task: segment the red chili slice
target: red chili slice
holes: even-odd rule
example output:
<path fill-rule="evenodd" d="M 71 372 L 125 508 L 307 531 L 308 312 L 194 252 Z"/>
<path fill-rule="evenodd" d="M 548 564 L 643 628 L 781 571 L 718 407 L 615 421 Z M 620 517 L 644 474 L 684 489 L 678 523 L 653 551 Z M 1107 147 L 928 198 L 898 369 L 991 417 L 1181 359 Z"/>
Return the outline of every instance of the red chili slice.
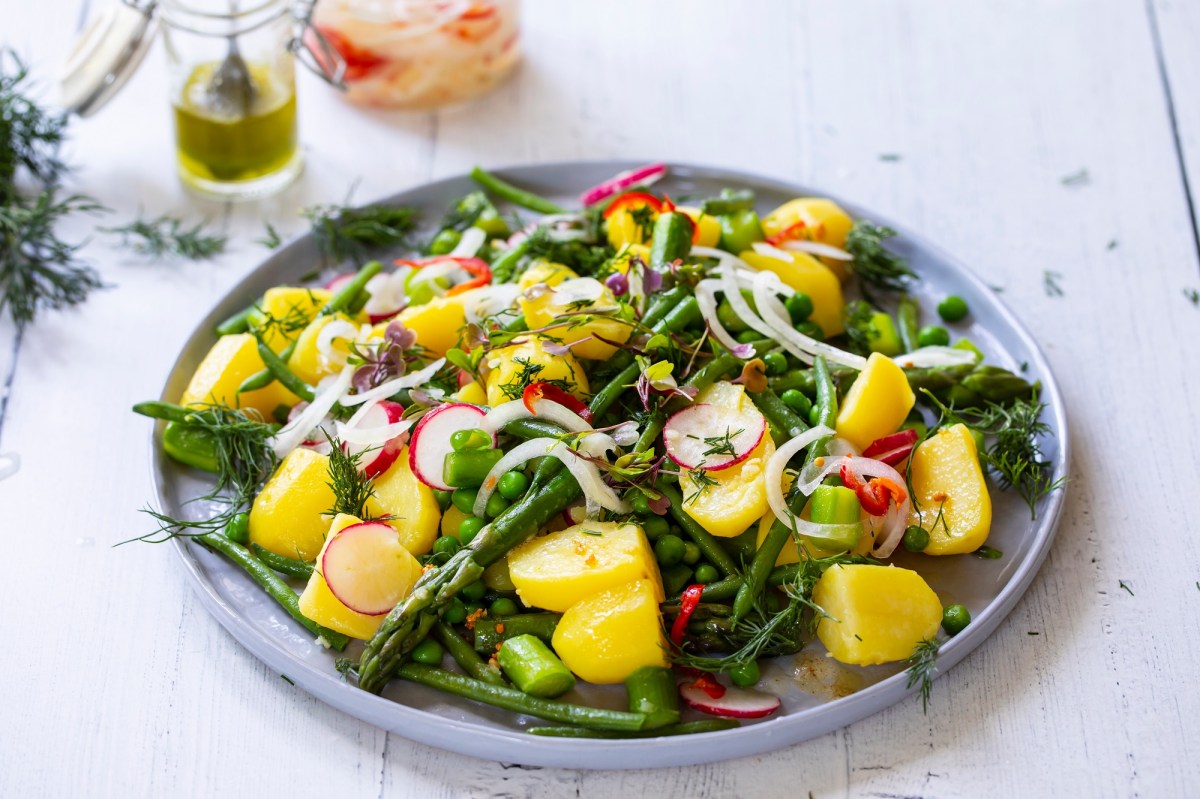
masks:
<path fill-rule="evenodd" d="M 649 207 L 656 213 L 661 213 L 663 209 L 663 204 L 656 196 L 643 192 L 628 192 L 617 197 L 604 211 L 602 216 L 606 219 L 619 210 L 635 207 Z"/>
<path fill-rule="evenodd" d="M 870 515 L 881 516 L 887 512 L 890 500 L 898 505 L 904 502 L 907 497 L 906 490 L 888 478 L 877 477 L 865 482 L 851 469 L 843 463 L 840 474 L 844 486 L 854 490 L 862 508 Z"/>
<path fill-rule="evenodd" d="M 913 429 L 906 429 L 880 438 L 871 443 L 863 452 L 863 456 L 884 462 L 892 466 L 897 466 L 905 460 L 911 453 L 918 439 L 917 431 Z"/>
<path fill-rule="evenodd" d="M 671 640 L 677 646 L 681 645 L 685 634 L 687 625 L 701 599 L 704 586 L 700 584 L 694 584 L 686 588 L 683 592 L 681 600 L 681 609 L 672 626 L 671 633 Z"/>
<path fill-rule="evenodd" d="M 534 404 L 538 399 L 546 399 L 564 406 L 578 415 L 585 421 L 590 422 L 592 415 L 591 409 L 580 400 L 556 385 L 546 382 L 536 382 L 530 384 L 523 390 L 522 399 L 525 406 L 531 413 L 535 413 Z"/>
<path fill-rule="evenodd" d="M 784 242 L 803 238 L 806 225 L 803 221 L 798 221 L 775 234 L 765 238 L 767 244 L 777 247 Z"/>
<path fill-rule="evenodd" d="M 727 689 L 719 683 L 710 675 L 703 674 L 694 681 L 693 685 L 703 691 L 709 696 L 714 699 L 721 699 L 725 694 Z"/>

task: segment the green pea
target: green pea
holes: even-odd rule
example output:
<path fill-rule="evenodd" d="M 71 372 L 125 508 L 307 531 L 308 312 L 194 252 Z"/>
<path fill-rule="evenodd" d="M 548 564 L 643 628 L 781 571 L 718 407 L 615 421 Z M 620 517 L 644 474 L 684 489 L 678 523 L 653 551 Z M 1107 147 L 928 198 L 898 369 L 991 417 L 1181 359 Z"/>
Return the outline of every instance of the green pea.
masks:
<path fill-rule="evenodd" d="M 244 512 L 239 512 L 232 517 L 225 527 L 225 536 L 232 541 L 244 545 L 249 543 L 249 515 Z"/>
<path fill-rule="evenodd" d="M 763 335 L 757 331 L 752 329 L 740 331 L 735 337 L 738 342 L 743 344 L 756 342 L 763 339 Z"/>
<path fill-rule="evenodd" d="M 728 671 L 731 680 L 736 686 L 748 688 L 754 685 L 760 680 L 761 674 L 757 661 L 749 661 L 749 662 L 736 666 Z"/>
<path fill-rule="evenodd" d="M 635 490 L 629 497 L 628 501 L 634 513 L 643 516 L 651 515 L 652 512 L 649 506 L 649 500 L 646 494 L 639 490 Z"/>
<path fill-rule="evenodd" d="M 476 602 L 480 600 L 485 596 L 487 589 L 486 585 L 481 580 L 477 580 L 461 589 L 460 594 L 466 600 Z"/>
<path fill-rule="evenodd" d="M 458 532 L 458 538 L 463 545 L 468 545 L 485 525 L 485 520 L 475 516 L 470 516 L 460 521 Z"/>
<path fill-rule="evenodd" d="M 681 538 L 672 534 L 668 534 L 661 537 L 655 542 L 654 547 L 656 558 L 661 566 L 668 567 L 680 563 L 685 555 L 685 544 Z"/>
<path fill-rule="evenodd" d="M 477 493 L 477 489 L 469 488 L 461 488 L 453 491 L 451 498 L 452 504 L 460 511 L 468 515 L 472 514 Z"/>
<path fill-rule="evenodd" d="M 697 566 L 695 570 L 694 578 L 697 583 L 706 584 L 714 582 L 718 580 L 720 576 L 718 570 L 709 563 L 704 563 Z"/>
<path fill-rule="evenodd" d="M 820 409 L 814 404 L 810 409 L 808 415 L 809 424 L 814 427 L 820 423 L 820 416 L 821 418 Z"/>
<path fill-rule="evenodd" d="M 944 608 L 942 623 L 942 627 L 949 635 L 954 636 L 960 633 L 969 625 L 971 618 L 969 611 L 963 604 L 954 604 Z"/>
<path fill-rule="evenodd" d="M 950 335 L 948 330 L 941 326 L 935 325 L 923 326 L 919 331 L 917 342 L 919 346 L 923 347 L 928 346 L 948 346 L 950 342 Z"/>
<path fill-rule="evenodd" d="M 651 516 L 642 521 L 641 524 L 649 540 L 654 541 L 669 533 L 670 526 L 666 519 L 658 516 Z"/>
<path fill-rule="evenodd" d="M 450 506 L 452 499 L 452 491 L 433 490 L 434 495 L 440 509 L 444 511 Z"/>
<path fill-rule="evenodd" d="M 426 665 L 437 666 L 441 664 L 444 650 L 441 644 L 435 640 L 431 639 L 425 639 L 413 649 L 410 656 L 413 661 Z"/>
<path fill-rule="evenodd" d="M 771 352 L 764 355 L 762 359 L 766 367 L 768 375 L 780 375 L 787 371 L 788 367 L 787 357 L 782 353 L 778 352 Z"/>
<path fill-rule="evenodd" d="M 795 329 L 802 334 L 819 341 L 823 341 L 826 337 L 823 329 L 818 323 L 811 321 L 805 321 L 796 325 Z"/>
<path fill-rule="evenodd" d="M 450 253 L 457 245 L 461 238 L 461 233 L 452 229 L 444 229 L 437 234 L 430 245 L 430 253 L 434 255 L 444 255 Z"/>
<path fill-rule="evenodd" d="M 928 545 L 930 540 L 929 532 L 920 526 L 914 525 L 906 528 L 902 540 L 904 548 L 911 552 L 923 552 Z"/>
<path fill-rule="evenodd" d="M 793 324 L 798 324 L 808 319 L 813 312 L 814 308 L 812 300 L 808 294 L 801 292 L 797 292 L 790 297 L 785 301 L 785 305 L 790 315 Z"/>
<path fill-rule="evenodd" d="M 686 565 L 694 565 L 699 562 L 701 556 L 701 552 L 699 548 L 694 542 L 689 541 L 684 543 L 684 552 L 682 560 Z"/>
<path fill-rule="evenodd" d="M 454 597 L 447 606 L 443 614 L 443 619 L 450 624 L 460 624 L 464 622 L 467 614 L 465 606 L 461 599 Z"/>
<path fill-rule="evenodd" d="M 791 409 L 804 418 L 808 415 L 812 407 L 812 403 L 806 395 L 796 389 L 789 389 L 780 394 L 780 399 Z"/>
<path fill-rule="evenodd" d="M 486 506 L 486 515 L 488 519 L 492 519 L 498 516 L 506 510 L 512 504 L 499 493 L 493 493 L 488 499 Z"/>
<path fill-rule="evenodd" d="M 489 608 L 489 615 L 496 616 L 507 616 L 516 615 L 519 611 L 517 604 L 513 599 L 506 597 L 500 597 L 493 601 Z"/>
<path fill-rule="evenodd" d="M 450 437 L 450 443 L 455 451 L 460 451 L 490 448 L 493 442 L 491 436 L 480 429 L 456 430 Z"/>
<path fill-rule="evenodd" d="M 937 312 L 942 319 L 948 322 L 956 322 L 966 317 L 969 312 L 968 304 L 960 297 L 956 295 L 949 295 L 940 302 L 937 307 Z"/>
<path fill-rule="evenodd" d="M 460 549 L 461 545 L 458 539 L 452 536 L 444 536 L 437 539 L 434 543 L 433 548 L 433 552 L 439 555 L 452 556 Z"/>
<path fill-rule="evenodd" d="M 529 479 L 525 474 L 519 471 L 513 471 L 505 473 L 501 476 L 497 484 L 497 492 L 506 499 L 511 501 L 515 500 L 521 496 L 528 490 L 529 484 Z"/>

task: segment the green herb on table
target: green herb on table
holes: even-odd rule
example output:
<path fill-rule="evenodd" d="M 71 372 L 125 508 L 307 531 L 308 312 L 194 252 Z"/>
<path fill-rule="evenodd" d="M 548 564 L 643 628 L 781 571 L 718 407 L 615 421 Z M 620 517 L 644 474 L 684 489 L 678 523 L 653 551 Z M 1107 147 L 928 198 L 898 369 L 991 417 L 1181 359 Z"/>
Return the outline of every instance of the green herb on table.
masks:
<path fill-rule="evenodd" d="M 1003 557 L 1003 552 L 988 546 L 984 545 L 975 550 L 972 554 L 978 558 L 990 560 L 999 559 Z"/>
<path fill-rule="evenodd" d="M 1063 176 L 1060 180 L 1062 185 L 1070 187 L 1082 187 L 1090 184 L 1090 176 L 1089 172 L 1085 167 L 1076 172 Z"/>
<path fill-rule="evenodd" d="M 190 226 L 178 218 L 166 214 L 153 219 L 137 219 L 123 226 L 97 228 L 102 232 L 121 235 L 121 244 L 139 254 L 154 258 L 173 256 L 195 261 L 209 259 L 224 252 L 227 241 L 227 236 L 205 232 L 207 222 L 200 222 Z"/>
<path fill-rule="evenodd" d="M 309 221 L 312 233 L 323 256 L 330 261 L 358 260 L 404 243 L 416 226 L 417 214 L 413 209 L 405 207 L 369 206 L 359 208 L 334 205 L 324 205 L 304 208 L 300 214 Z"/>
<path fill-rule="evenodd" d="M 878 156 L 878 160 L 885 162 L 898 162 L 902 160 L 902 156 L 897 153 L 883 153 Z"/>
<path fill-rule="evenodd" d="M 1110 239 L 1105 248 L 1110 251 L 1116 249 L 1119 245 L 1118 239 Z"/>
<path fill-rule="evenodd" d="M 1134 596 L 1134 593 L 1128 584 L 1126 584 L 1124 580 L 1119 580 L 1118 583 L 1120 588 L 1124 590 L 1130 594 L 1130 596 Z"/>
<path fill-rule="evenodd" d="M 1200 290 L 1193 288 L 1183 288 L 1183 294 L 1188 301 L 1194 306 L 1200 306 Z"/>
<path fill-rule="evenodd" d="M 265 225 L 265 231 L 263 236 L 255 242 L 270 250 L 276 249 L 283 244 L 282 238 L 276 229 L 271 223 L 267 222 Z"/>
<path fill-rule="evenodd" d="M 1046 295 L 1050 297 L 1059 297 L 1064 296 L 1064 292 L 1059 282 L 1062 276 L 1060 272 L 1049 270 L 1045 270 L 1043 274 L 1043 284 Z"/>
<path fill-rule="evenodd" d="M 908 676 L 906 685 L 907 689 L 918 688 L 917 693 L 922 702 L 923 712 L 927 713 L 933 678 L 937 670 L 937 661 L 939 649 L 939 643 L 934 639 L 927 639 L 917 644 L 911 656 L 905 662 L 909 664 L 906 672 Z"/>
<path fill-rule="evenodd" d="M 864 289 L 875 289 L 887 291 L 903 291 L 916 276 L 904 259 L 884 246 L 884 240 L 896 236 L 896 231 L 886 227 L 876 225 L 864 220 L 857 220 L 846 237 L 846 249 L 853 257 L 851 268 L 862 282 Z"/>

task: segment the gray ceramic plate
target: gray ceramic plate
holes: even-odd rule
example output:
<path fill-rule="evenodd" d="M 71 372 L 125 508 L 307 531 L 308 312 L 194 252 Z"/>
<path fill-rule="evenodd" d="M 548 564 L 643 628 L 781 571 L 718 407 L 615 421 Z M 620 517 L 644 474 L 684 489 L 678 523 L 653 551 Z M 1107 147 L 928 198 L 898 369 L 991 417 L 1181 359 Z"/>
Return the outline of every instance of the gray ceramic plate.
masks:
<path fill-rule="evenodd" d="M 764 686 L 784 698 L 781 713 L 734 730 L 695 736 L 624 741 L 538 738 L 523 731 L 540 722 L 410 684 L 394 682 L 381 698 L 342 681 L 334 669 L 334 654 L 323 649 L 234 566 L 196 545 L 177 539 L 174 546 L 202 602 L 229 632 L 260 659 L 305 690 L 342 711 L 416 741 L 478 757 L 535 765 L 590 768 L 639 768 L 708 762 L 771 751 L 853 723 L 911 695 L 899 666 L 860 669 L 837 666 L 816 643 L 796 656 L 778 659 L 764 671 Z M 1032 581 L 1051 544 L 1065 495 L 1059 490 L 1041 502 L 1035 522 L 1018 496 L 994 490 L 995 518 L 989 544 L 1005 553 L 1002 558 L 898 556 L 897 563 L 918 569 L 945 601 L 966 603 L 975 619 L 968 629 L 942 647 L 939 663 L 942 673 L 985 640 L 1013 608 Z M 1044 444 L 1057 476 L 1067 474 L 1069 446 L 1062 398 L 1044 356 L 1027 331 L 989 289 L 962 264 L 921 239 L 902 230 L 893 243 L 922 277 L 918 290 L 927 318 L 940 297 L 953 292 L 968 300 L 972 317 L 954 331 L 975 341 L 993 362 L 1011 367 L 1027 362 L 1028 378 L 1042 380 L 1052 434 Z M 312 238 L 305 235 L 282 248 L 245 279 L 202 319 L 184 348 L 164 388 L 164 399 L 175 400 L 214 339 L 214 326 L 274 285 L 295 282 L 320 262 Z M 794 196 L 825 194 L 819 190 L 719 169 L 675 164 L 669 178 L 654 187 L 675 196 L 711 196 L 728 185 L 755 189 L 761 213 Z M 520 167 L 499 172 L 514 183 L 572 205 L 581 190 L 635 164 L 618 162 L 584 162 Z M 171 515 L 203 513 L 202 508 L 184 503 L 207 487 L 199 476 L 167 459 L 155 444 L 153 465 L 159 503 Z M 475 188 L 466 176 L 439 181 L 395 195 L 386 202 L 421 207 L 435 221 L 452 200 Z M 623 709 L 623 688 L 583 686 L 572 699 Z M 851 213 L 882 223 L 887 221 L 850 203 Z M 918 702 L 910 700 L 910 712 L 921 713 Z"/>

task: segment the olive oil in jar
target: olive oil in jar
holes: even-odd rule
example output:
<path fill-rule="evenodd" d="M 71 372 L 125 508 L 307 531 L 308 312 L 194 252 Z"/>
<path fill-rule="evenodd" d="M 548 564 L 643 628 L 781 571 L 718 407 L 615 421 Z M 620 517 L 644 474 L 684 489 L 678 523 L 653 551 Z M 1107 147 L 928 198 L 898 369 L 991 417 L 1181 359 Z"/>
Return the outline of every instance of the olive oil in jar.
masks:
<path fill-rule="evenodd" d="M 182 180 L 200 190 L 211 190 L 213 185 L 248 182 L 273 174 L 288 172 L 293 164 L 298 171 L 295 89 L 294 84 L 266 65 L 250 63 L 248 67 L 256 91 L 245 113 L 232 113 L 214 98 L 210 87 L 218 62 L 198 64 L 191 72 L 173 106 L 179 167 Z"/>

